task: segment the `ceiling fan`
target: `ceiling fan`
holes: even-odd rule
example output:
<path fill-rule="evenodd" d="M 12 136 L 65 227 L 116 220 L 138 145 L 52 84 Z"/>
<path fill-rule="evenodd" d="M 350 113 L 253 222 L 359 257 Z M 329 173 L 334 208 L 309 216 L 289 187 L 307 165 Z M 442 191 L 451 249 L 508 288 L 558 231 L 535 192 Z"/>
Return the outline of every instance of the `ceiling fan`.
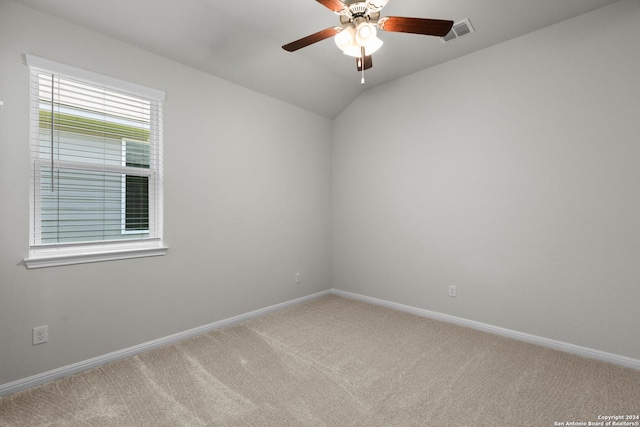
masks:
<path fill-rule="evenodd" d="M 357 70 L 362 72 L 361 84 L 364 84 L 364 70 L 372 67 L 372 54 L 382 46 L 383 42 L 377 36 L 377 28 L 383 31 L 409 33 L 443 37 L 447 35 L 453 26 L 453 21 L 447 20 L 401 17 L 394 16 L 380 17 L 380 11 L 390 0 L 315 0 L 339 15 L 341 26 L 330 27 L 282 46 L 284 50 L 292 52 L 328 38 L 333 37 L 337 45 L 345 54 L 356 58 Z"/>

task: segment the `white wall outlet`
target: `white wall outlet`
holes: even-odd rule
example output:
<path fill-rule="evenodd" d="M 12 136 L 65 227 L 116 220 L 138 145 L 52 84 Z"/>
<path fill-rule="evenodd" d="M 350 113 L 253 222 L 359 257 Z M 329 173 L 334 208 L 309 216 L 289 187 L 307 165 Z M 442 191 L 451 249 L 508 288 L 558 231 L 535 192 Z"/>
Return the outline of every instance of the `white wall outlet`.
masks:
<path fill-rule="evenodd" d="M 46 325 L 42 326 L 36 327 L 32 329 L 32 341 L 33 345 L 41 344 L 44 343 L 48 342 L 48 327 L 49 326 Z"/>
<path fill-rule="evenodd" d="M 300 273 L 296 273 L 295 276 L 295 282 L 297 283 L 301 283 L 301 275 Z"/>
<path fill-rule="evenodd" d="M 455 297 L 457 296 L 457 292 L 456 287 L 455 285 L 450 285 L 449 288 L 448 295 L 451 297 Z"/>

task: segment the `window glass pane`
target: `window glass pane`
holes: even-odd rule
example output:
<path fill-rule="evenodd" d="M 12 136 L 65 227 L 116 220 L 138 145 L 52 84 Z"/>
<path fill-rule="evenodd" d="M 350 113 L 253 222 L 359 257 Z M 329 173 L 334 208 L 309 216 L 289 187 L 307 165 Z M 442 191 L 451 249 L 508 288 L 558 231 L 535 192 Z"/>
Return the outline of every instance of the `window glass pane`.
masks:
<path fill-rule="evenodd" d="M 126 188 L 125 195 L 126 199 L 125 206 L 125 228 L 127 231 L 136 230 L 149 230 L 149 210 L 148 183 L 149 178 L 145 176 L 126 175 Z"/>
<path fill-rule="evenodd" d="M 150 168 L 150 148 L 148 142 L 139 141 L 125 140 L 123 144 L 125 152 L 125 165 L 129 167 Z"/>
<path fill-rule="evenodd" d="M 122 178 L 121 174 L 60 168 L 54 169 L 54 179 L 51 181 L 51 167 L 42 167 L 42 205 L 41 209 L 42 243 L 54 243 L 119 239 L 120 231 L 121 182 Z M 56 190 L 50 190 L 52 181 Z"/>
<path fill-rule="evenodd" d="M 46 73 L 38 73 L 38 138 L 34 155 L 41 160 L 37 163 L 39 182 L 33 183 L 40 189 L 35 193 L 40 195 L 39 211 L 34 214 L 39 219 L 40 243 L 88 242 L 149 237 L 150 223 L 150 175 L 130 173 L 126 168 L 153 169 L 151 142 L 152 105 L 149 100 Z"/>

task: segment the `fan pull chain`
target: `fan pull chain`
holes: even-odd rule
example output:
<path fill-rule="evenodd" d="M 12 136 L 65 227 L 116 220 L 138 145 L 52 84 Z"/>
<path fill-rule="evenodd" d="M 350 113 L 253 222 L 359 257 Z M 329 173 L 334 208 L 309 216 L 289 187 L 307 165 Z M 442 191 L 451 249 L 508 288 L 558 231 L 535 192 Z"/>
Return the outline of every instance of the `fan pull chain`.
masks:
<path fill-rule="evenodd" d="M 363 46 L 361 46 L 361 56 L 359 60 L 360 62 L 360 66 L 362 75 L 361 80 L 361 85 L 363 85 L 365 84 L 365 80 L 364 76 L 365 68 L 364 64 L 365 62 L 365 47 Z"/>

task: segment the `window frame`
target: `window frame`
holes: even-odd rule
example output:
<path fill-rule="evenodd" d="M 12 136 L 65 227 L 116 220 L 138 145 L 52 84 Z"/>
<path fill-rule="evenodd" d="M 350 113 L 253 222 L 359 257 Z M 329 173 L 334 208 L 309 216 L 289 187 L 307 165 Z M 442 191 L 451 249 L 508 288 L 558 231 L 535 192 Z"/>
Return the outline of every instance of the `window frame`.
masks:
<path fill-rule="evenodd" d="M 126 166 L 126 157 L 121 165 L 96 166 L 79 162 L 53 161 L 54 167 L 76 169 L 86 171 L 98 170 L 102 172 L 119 173 L 126 179 L 126 175 L 147 176 L 149 188 L 149 227 L 153 230 L 125 230 L 125 223 L 122 224 L 124 234 L 147 234 L 146 238 L 134 239 L 78 242 L 66 243 L 42 243 L 41 236 L 42 190 L 41 169 L 44 163 L 52 164 L 49 160 L 34 157 L 34 148 L 39 142 L 40 129 L 35 118 L 39 115 L 39 103 L 37 90 L 30 84 L 30 135 L 31 157 L 30 210 L 29 255 L 23 262 L 28 269 L 35 268 L 165 255 L 168 249 L 163 242 L 162 128 L 162 103 L 164 99 L 164 92 L 66 65 L 32 55 L 25 54 L 25 62 L 29 69 L 29 74 L 43 72 L 73 79 L 90 85 L 108 88 L 151 100 L 154 111 L 151 115 L 151 128 L 154 133 L 151 150 L 156 150 L 154 167 L 145 168 Z M 126 142 L 123 139 L 123 155 L 126 156 Z M 123 188 L 123 204 L 125 196 Z"/>

